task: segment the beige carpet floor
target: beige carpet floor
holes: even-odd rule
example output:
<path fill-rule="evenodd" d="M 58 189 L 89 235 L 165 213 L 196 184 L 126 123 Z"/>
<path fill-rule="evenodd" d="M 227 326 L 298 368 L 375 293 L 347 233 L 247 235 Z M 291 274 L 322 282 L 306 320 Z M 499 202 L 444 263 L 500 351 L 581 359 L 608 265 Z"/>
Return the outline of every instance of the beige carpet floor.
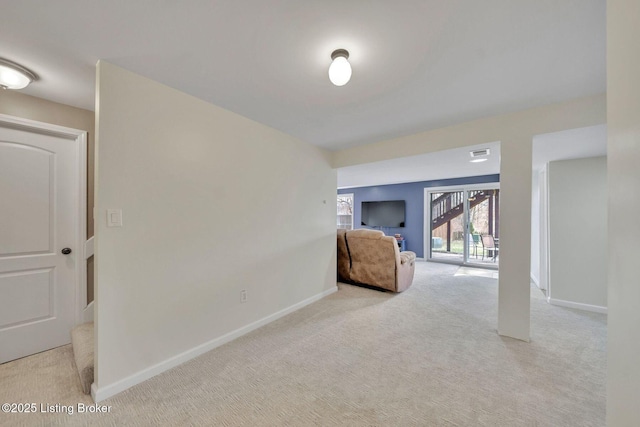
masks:
<path fill-rule="evenodd" d="M 606 316 L 548 305 L 538 289 L 532 289 L 532 342 L 526 343 L 496 335 L 497 301 L 497 279 L 465 274 L 456 276 L 458 267 L 419 262 L 413 287 L 399 295 L 340 284 L 339 292 L 103 402 L 111 407 L 110 414 L 0 414 L 0 425 L 102 425 L 325 426 L 604 426 L 605 419 Z M 82 394 L 69 345 L 0 366 L 0 402 L 29 402 L 67 405 L 90 404 L 90 398 Z"/>

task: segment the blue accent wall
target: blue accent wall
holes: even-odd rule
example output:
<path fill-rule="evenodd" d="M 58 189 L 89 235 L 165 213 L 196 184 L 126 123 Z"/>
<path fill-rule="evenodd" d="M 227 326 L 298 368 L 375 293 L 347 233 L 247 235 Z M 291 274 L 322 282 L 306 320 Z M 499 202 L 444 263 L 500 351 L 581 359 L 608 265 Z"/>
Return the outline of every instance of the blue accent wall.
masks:
<path fill-rule="evenodd" d="M 424 205 L 424 189 L 432 187 L 455 186 L 499 182 L 499 174 L 478 176 L 398 184 L 342 189 L 338 189 L 338 194 L 354 194 L 354 228 L 370 228 L 361 226 L 361 201 L 406 200 L 405 228 L 382 227 L 381 230 L 387 235 L 402 234 L 406 241 L 406 250 L 415 252 L 418 257 L 424 257 L 424 222 L 425 218 Z"/>

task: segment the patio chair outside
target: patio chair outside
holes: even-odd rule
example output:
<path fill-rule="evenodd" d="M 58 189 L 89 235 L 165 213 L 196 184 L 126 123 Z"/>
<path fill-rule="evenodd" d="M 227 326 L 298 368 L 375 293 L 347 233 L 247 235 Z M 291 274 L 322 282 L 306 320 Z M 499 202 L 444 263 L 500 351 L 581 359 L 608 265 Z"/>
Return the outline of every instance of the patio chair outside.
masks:
<path fill-rule="evenodd" d="M 482 235 L 483 253 L 482 258 L 484 261 L 485 255 L 490 258 L 495 262 L 498 255 L 499 248 L 498 248 L 492 235 Z"/>

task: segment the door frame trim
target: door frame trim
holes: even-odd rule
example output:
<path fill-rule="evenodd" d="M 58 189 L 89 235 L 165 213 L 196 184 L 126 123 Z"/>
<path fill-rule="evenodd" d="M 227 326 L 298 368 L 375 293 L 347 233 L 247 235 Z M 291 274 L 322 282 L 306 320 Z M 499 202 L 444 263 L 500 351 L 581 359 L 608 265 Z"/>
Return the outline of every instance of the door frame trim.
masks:
<path fill-rule="evenodd" d="M 76 223 L 76 236 L 75 247 L 77 251 L 76 272 L 76 286 L 74 290 L 74 324 L 77 325 L 84 322 L 84 316 L 83 312 L 86 306 L 87 290 L 87 263 L 84 255 L 87 229 L 87 131 L 57 125 L 4 114 L 0 114 L 0 126 L 24 130 L 32 132 L 64 138 L 75 144 L 79 162 L 76 175 L 77 181 L 76 189 L 79 193 L 77 211 L 78 217 Z"/>

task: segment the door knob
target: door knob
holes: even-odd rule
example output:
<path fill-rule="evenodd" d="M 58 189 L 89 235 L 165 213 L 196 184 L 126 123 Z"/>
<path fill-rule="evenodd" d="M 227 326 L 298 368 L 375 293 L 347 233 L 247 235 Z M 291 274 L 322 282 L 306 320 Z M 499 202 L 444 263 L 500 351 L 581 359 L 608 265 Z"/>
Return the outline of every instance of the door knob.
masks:
<path fill-rule="evenodd" d="M 69 248 L 64 248 L 61 250 L 62 254 L 67 255 L 71 253 L 73 251 Z"/>

